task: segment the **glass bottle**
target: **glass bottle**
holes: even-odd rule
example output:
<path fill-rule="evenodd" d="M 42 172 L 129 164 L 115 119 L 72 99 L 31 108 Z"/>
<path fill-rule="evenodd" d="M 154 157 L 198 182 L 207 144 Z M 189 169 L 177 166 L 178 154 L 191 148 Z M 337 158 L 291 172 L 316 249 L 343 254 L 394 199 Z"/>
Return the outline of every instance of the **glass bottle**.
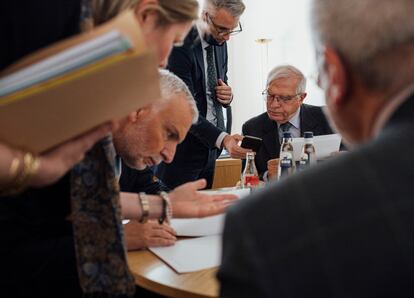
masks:
<path fill-rule="evenodd" d="M 278 177 L 280 180 L 280 178 L 288 176 L 294 173 L 295 167 L 292 140 L 292 136 L 290 132 L 284 132 L 283 135 L 283 139 L 280 151 L 279 160 L 279 166 Z"/>
<path fill-rule="evenodd" d="M 258 186 L 260 181 L 258 173 L 255 164 L 255 152 L 247 152 L 246 155 L 246 163 L 242 176 L 242 186 L 243 188 L 254 187 Z"/>
<path fill-rule="evenodd" d="M 302 149 L 299 165 L 300 170 L 303 170 L 316 163 L 316 153 L 313 141 L 313 132 L 305 132 L 304 135 L 304 145 Z"/>

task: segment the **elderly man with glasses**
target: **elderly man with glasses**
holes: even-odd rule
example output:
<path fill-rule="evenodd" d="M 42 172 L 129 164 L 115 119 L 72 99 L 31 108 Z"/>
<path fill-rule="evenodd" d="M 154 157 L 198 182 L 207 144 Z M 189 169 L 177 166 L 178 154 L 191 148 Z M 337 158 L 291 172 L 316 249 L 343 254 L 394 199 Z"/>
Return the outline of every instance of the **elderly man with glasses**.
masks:
<path fill-rule="evenodd" d="M 228 63 L 227 42 L 232 36 L 243 31 L 239 20 L 246 7 L 241 0 L 205 0 L 200 22 L 194 26 L 186 38 L 182 47 L 175 48 L 170 56 L 167 68 L 186 82 L 196 101 L 200 114 L 198 123 L 192 127 L 184 142 L 178 146 L 174 161 L 168 165 L 164 163 L 157 167 L 156 174 L 168 187 L 172 188 L 183 183 L 205 177 L 208 183 L 207 188 L 211 188 L 214 172 L 215 162 L 221 152 L 221 148 L 226 148 L 233 158 L 245 158 L 247 150 L 238 146 L 238 141 L 243 138 L 238 135 L 231 135 L 231 111 L 230 104 L 233 99 L 232 89 L 227 83 L 227 67 Z M 226 111 L 227 117 L 224 117 L 223 110 Z"/>
<path fill-rule="evenodd" d="M 268 111 L 245 122 L 242 128 L 243 135 L 248 135 L 258 137 L 263 139 L 263 144 L 256 154 L 255 161 L 257 169 L 261 178 L 266 179 L 271 177 L 274 170 L 271 165 L 275 165 L 269 161 L 278 158 L 282 139 L 283 132 L 290 132 L 293 137 L 301 137 L 305 131 L 311 131 L 316 135 L 332 134 L 332 131 L 320 107 L 304 104 L 302 103 L 306 97 L 306 79 L 300 70 L 290 65 L 283 65 L 274 68 L 268 75 L 267 84 L 267 88 L 262 92 Z"/>

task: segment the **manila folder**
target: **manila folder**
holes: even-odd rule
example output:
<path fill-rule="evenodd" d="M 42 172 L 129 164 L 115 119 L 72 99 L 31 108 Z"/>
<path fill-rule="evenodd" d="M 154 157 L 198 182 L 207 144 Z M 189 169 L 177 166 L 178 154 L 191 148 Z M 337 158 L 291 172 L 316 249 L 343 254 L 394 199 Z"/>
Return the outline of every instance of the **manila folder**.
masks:
<path fill-rule="evenodd" d="M 155 55 L 149 51 L 133 56 L 74 79 L 64 80 L 54 86 L 46 88 L 29 96 L 6 103 L 0 104 L 0 141 L 21 149 L 37 153 L 45 151 L 90 129 L 107 121 L 124 117 L 129 113 L 147 104 L 160 97 L 159 82 L 159 75 Z"/>

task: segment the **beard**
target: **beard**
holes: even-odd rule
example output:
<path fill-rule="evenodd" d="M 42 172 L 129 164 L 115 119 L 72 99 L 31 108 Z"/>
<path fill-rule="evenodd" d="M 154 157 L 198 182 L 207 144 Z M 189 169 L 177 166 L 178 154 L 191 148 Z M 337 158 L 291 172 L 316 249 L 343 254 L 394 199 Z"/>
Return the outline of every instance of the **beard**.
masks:
<path fill-rule="evenodd" d="M 216 46 L 220 47 L 224 45 L 224 42 L 220 43 L 209 33 L 205 33 L 203 39 L 204 37 L 204 39 L 209 45 Z"/>

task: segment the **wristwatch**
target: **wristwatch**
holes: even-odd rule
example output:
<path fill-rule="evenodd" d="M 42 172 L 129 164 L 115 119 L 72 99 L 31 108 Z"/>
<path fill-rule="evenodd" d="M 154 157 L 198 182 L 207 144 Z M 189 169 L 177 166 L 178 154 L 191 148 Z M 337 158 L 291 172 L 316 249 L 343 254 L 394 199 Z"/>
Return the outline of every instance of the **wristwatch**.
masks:
<path fill-rule="evenodd" d="M 168 193 L 161 191 L 159 194 L 163 201 L 163 211 L 161 216 L 158 221 L 159 221 L 160 224 L 162 224 L 166 221 L 169 224 L 172 218 L 172 208 L 170 199 Z"/>

